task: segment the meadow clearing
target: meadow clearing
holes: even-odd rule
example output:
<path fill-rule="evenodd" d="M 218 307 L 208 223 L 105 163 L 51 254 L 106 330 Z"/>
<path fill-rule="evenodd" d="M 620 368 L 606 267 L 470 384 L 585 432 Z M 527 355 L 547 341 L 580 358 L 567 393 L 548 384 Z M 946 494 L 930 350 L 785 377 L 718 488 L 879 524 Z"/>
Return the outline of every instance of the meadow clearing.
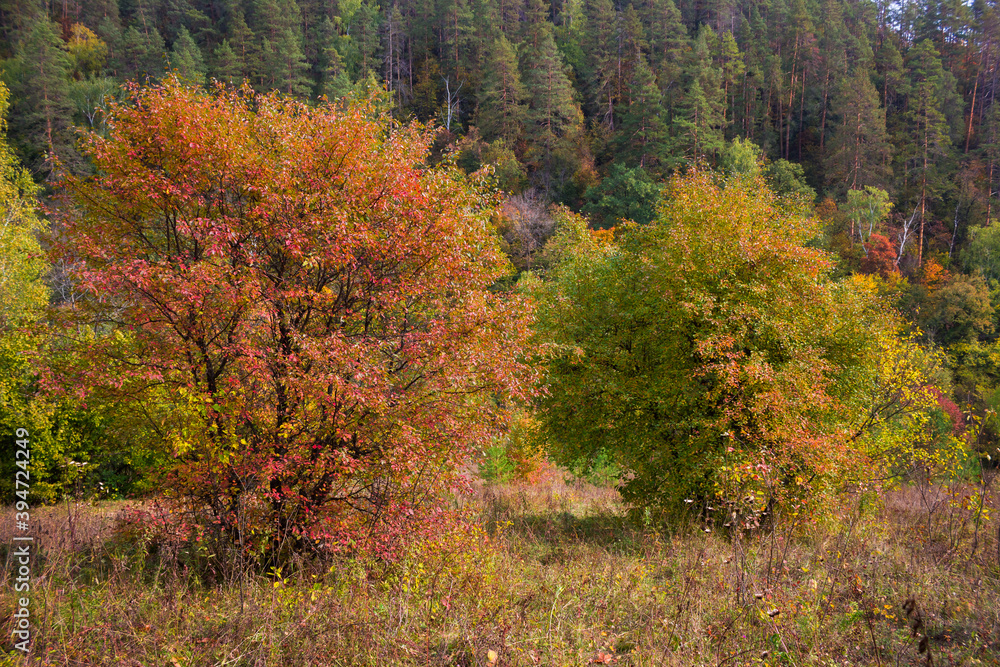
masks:
<path fill-rule="evenodd" d="M 172 550 L 120 525 L 124 502 L 60 504 L 36 511 L 41 554 L 33 564 L 34 642 L 30 659 L 7 657 L 8 664 L 83 665 L 636 665 L 1000 665 L 1000 562 L 994 490 L 980 497 L 972 483 L 947 487 L 915 484 L 896 489 L 881 498 L 846 495 L 833 518 L 809 525 L 786 516 L 754 532 L 732 532 L 697 508 L 683 525 L 667 529 L 648 517 L 629 517 L 612 485 L 595 485 L 552 469 L 532 483 L 475 484 L 471 494 L 457 498 L 449 527 L 426 541 L 414 541 L 394 563 L 346 558 L 292 564 L 286 572 L 211 574 L 220 571 L 198 549 Z M 4 648 L 10 650 L 12 596 L 3 596 Z M 2 587 L 11 591 L 11 549 L 6 548 Z"/>

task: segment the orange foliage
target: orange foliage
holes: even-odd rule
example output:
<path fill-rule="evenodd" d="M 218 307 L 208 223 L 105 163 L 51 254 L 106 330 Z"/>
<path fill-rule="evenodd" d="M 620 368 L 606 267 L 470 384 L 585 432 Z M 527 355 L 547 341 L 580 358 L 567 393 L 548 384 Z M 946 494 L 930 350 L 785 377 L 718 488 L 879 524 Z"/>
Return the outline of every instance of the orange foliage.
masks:
<path fill-rule="evenodd" d="M 925 286 L 931 289 L 935 289 L 947 283 L 950 279 L 950 272 L 943 268 L 936 258 L 930 257 L 925 259 L 922 270 L 921 281 Z"/>
<path fill-rule="evenodd" d="M 878 234 L 873 234 L 865 245 L 866 255 L 861 262 L 861 268 L 864 273 L 875 274 L 887 279 L 891 276 L 899 273 L 896 265 L 897 251 L 895 245 L 885 236 Z"/>
<path fill-rule="evenodd" d="M 129 99 L 110 108 L 110 136 L 88 136 L 84 148 L 97 167 L 94 177 L 69 177 L 54 254 L 74 267 L 77 284 L 86 294 L 67 315 L 113 335 L 81 336 L 83 364 L 49 381 L 101 393 L 147 417 L 158 439 L 178 460 L 169 485 L 200 519 L 237 543 L 274 555 L 274 544 L 313 545 L 387 544 L 427 508 L 421 501 L 455 480 L 453 473 L 472 450 L 493 439 L 505 398 L 524 393 L 530 374 L 522 359 L 532 309 L 522 300 L 490 289 L 509 270 L 489 222 L 496 203 L 455 169 L 426 167 L 431 135 L 418 126 L 398 127 L 367 105 L 313 107 L 275 95 L 257 95 L 251 88 L 209 94 L 174 83 L 132 91 Z M 71 338 L 88 329 L 67 327 Z"/>

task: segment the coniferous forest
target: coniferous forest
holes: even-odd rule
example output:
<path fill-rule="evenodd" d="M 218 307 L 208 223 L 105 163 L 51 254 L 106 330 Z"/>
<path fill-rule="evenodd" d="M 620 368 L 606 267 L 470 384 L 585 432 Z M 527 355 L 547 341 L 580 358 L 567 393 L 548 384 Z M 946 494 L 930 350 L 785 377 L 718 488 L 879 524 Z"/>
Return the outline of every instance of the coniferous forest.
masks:
<path fill-rule="evenodd" d="M 9 505 L 0 536 L 0 656 L 15 664 L 334 665 L 989 665 L 1000 659 L 1000 527 L 996 518 L 1000 416 L 1000 2 L 980 0 L 0 0 L 0 499 Z"/>

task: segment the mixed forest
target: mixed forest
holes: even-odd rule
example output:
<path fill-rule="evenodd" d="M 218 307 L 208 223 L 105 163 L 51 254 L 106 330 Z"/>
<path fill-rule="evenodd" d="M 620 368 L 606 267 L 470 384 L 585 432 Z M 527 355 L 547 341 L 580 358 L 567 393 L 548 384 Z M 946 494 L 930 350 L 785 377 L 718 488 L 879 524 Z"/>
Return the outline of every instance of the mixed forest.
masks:
<path fill-rule="evenodd" d="M 481 664 L 899 664 L 988 664 L 1000 654 L 1000 548 L 994 480 L 1000 453 L 1000 130 L 1000 5 L 991 0 L 904 2 L 844 0 L 0 0 L 0 498 L 23 512 L 37 508 L 45 618 L 32 650 L 61 664 Z M 0 601 L 1 649 L 12 654 L 13 603 Z"/>

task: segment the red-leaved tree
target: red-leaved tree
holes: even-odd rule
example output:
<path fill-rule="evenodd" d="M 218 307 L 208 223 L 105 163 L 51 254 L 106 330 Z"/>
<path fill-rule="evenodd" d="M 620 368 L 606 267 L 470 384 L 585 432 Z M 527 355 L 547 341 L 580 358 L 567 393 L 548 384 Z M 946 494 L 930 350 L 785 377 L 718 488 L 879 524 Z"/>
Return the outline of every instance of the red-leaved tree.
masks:
<path fill-rule="evenodd" d="M 489 222 L 496 202 L 456 169 L 426 165 L 430 134 L 417 126 L 400 126 L 368 104 L 310 106 L 275 95 L 258 95 L 249 89 L 202 92 L 174 83 L 138 90 L 110 110 L 108 137 L 90 135 L 83 146 L 97 168 L 93 177 L 67 177 L 53 253 L 74 266 L 79 289 L 88 296 L 65 308 L 86 363 L 51 378 L 78 385 L 141 416 L 177 460 L 165 483 L 200 525 L 271 560 L 290 547 L 386 546 L 450 482 L 470 451 L 491 437 L 507 401 L 531 383 L 522 356 L 531 310 L 519 298 L 489 290 L 508 268 Z"/>

